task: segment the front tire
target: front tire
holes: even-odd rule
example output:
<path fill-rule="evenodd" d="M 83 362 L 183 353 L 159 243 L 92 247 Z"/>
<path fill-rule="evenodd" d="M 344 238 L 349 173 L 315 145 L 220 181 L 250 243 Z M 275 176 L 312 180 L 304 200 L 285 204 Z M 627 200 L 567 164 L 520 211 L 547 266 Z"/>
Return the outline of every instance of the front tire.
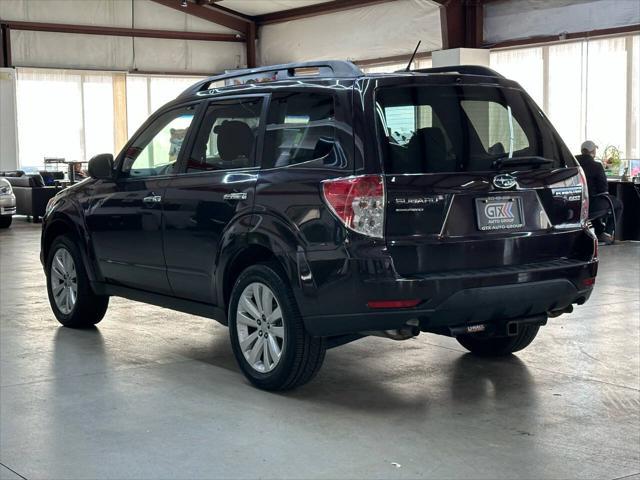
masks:
<path fill-rule="evenodd" d="M 485 357 L 497 357 L 510 355 L 510 354 L 524 349 L 534 340 L 539 330 L 539 325 L 523 325 L 518 334 L 514 336 L 502 337 L 484 337 L 477 335 L 460 335 L 456 338 L 459 343 L 473 354 Z"/>
<path fill-rule="evenodd" d="M 288 390 L 303 385 L 312 379 L 321 367 L 326 352 L 323 339 L 310 336 L 305 328 L 291 289 L 277 264 L 268 263 L 251 266 L 242 273 L 236 282 L 231 295 L 228 318 L 230 337 L 235 358 L 244 374 L 253 385 L 264 390 L 277 391 Z"/>
<path fill-rule="evenodd" d="M 0 228 L 9 228 L 12 223 L 12 216 L 0 216 Z"/>
<path fill-rule="evenodd" d="M 92 326 L 100 322 L 106 313 L 109 301 L 109 296 L 97 295 L 92 291 L 79 249 L 71 237 L 64 235 L 56 238 L 51 246 L 46 264 L 47 289 L 50 305 L 56 317 L 61 324 L 67 327 L 78 328 L 84 328 Z"/>

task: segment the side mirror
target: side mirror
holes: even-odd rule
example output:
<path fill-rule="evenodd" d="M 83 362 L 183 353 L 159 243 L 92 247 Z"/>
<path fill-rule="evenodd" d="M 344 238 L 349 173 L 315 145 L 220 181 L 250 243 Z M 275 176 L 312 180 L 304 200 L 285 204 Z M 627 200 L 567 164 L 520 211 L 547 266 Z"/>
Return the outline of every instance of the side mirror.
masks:
<path fill-rule="evenodd" d="M 113 155 L 109 153 L 97 155 L 90 159 L 88 166 L 88 172 L 91 177 L 97 179 L 109 179 L 113 178 L 113 166 L 114 160 Z"/>

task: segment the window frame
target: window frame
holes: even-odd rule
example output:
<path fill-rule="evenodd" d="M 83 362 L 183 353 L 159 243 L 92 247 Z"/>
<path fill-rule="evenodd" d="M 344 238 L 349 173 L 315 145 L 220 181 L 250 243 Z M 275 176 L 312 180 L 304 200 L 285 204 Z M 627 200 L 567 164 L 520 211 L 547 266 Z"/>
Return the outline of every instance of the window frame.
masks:
<path fill-rule="evenodd" d="M 266 118 L 270 101 L 271 93 L 265 93 L 259 94 L 245 94 L 227 95 L 206 99 L 201 101 L 200 109 L 198 115 L 193 119 L 197 123 L 197 127 L 188 133 L 189 141 L 185 144 L 185 148 L 181 150 L 174 175 L 187 176 L 191 176 L 207 174 L 216 174 L 222 172 L 226 172 L 256 170 L 260 168 L 262 157 Z M 202 122 L 208 109 L 213 105 L 234 101 L 246 100 L 249 99 L 262 99 L 262 103 L 260 111 L 260 121 L 256 137 L 256 152 L 253 165 L 244 167 L 225 169 L 207 170 L 188 172 L 187 167 L 188 158 L 190 158 L 195 146 L 195 142 L 202 127 Z"/>
<path fill-rule="evenodd" d="M 179 174 L 182 164 L 182 160 L 187 150 L 190 146 L 193 135 L 195 122 L 198 122 L 202 112 L 203 104 L 202 100 L 191 101 L 165 108 L 160 109 L 150 116 L 144 124 L 137 130 L 118 155 L 115 161 L 115 181 L 120 182 L 129 182 L 144 181 L 152 179 L 163 179 L 172 178 Z M 142 136 L 150 129 L 151 129 L 162 116 L 173 111 L 184 109 L 194 105 L 194 117 L 189 127 L 176 161 L 174 172 L 160 175 L 149 175 L 132 177 L 124 173 L 122 169 L 124 165 L 124 159 L 129 148 Z"/>

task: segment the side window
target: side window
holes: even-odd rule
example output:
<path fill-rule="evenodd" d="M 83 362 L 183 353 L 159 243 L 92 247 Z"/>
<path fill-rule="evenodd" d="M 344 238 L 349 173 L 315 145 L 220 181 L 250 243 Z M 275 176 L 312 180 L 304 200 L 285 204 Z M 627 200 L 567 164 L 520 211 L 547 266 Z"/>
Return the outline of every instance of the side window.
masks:
<path fill-rule="evenodd" d="M 513 128 L 513 151 L 515 152 L 529 148 L 529 142 L 525 133 L 520 125 L 507 108 L 499 103 L 490 101 L 468 100 L 462 100 L 461 104 L 464 111 L 476 132 L 486 152 L 491 155 L 499 155 L 508 153 L 512 140 L 510 137 L 511 128 L 510 123 Z"/>
<path fill-rule="evenodd" d="M 187 172 L 191 172 L 245 168 L 254 166 L 263 99 L 250 98 L 245 100 L 232 100 L 211 104 L 206 111 L 187 164 Z"/>
<path fill-rule="evenodd" d="M 196 106 L 192 105 L 167 112 L 150 125 L 126 150 L 121 171 L 131 177 L 143 177 L 169 174 L 173 172 L 184 140 L 195 114 Z"/>
<path fill-rule="evenodd" d="M 332 95 L 312 93 L 285 93 L 273 95 L 270 105 L 265 135 L 262 168 L 282 167 L 309 162 L 313 165 L 339 167 L 346 165 L 346 159 L 336 140 L 334 99 Z"/>

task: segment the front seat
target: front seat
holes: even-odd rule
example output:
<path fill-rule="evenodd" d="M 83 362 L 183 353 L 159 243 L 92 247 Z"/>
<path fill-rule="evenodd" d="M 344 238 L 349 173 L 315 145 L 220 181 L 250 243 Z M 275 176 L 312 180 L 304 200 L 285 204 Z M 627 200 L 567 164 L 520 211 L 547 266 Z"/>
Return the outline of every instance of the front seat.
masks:
<path fill-rule="evenodd" d="M 255 138 L 252 130 L 246 123 L 236 120 L 227 120 L 213 128 L 217 136 L 217 146 L 221 161 L 230 164 L 228 167 L 253 165 L 254 155 L 254 148 Z"/>

